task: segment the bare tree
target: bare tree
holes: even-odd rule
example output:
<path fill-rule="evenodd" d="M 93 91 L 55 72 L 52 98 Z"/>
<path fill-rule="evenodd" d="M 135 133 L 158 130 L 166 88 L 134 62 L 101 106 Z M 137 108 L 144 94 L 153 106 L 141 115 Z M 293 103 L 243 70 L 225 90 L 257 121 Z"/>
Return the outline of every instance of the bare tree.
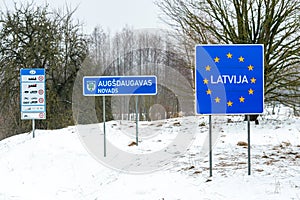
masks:
<path fill-rule="evenodd" d="M 103 72 L 110 63 L 112 58 L 111 57 L 111 40 L 110 33 L 108 30 L 107 32 L 100 26 L 96 26 L 98 27 L 95 27 L 93 32 L 90 38 L 89 53 L 91 57 L 92 57 L 94 61 L 96 66 L 100 67 Z"/>
<path fill-rule="evenodd" d="M 163 66 L 167 66 L 187 77 L 190 83 L 192 82 L 191 75 L 191 70 L 185 67 L 187 64 L 181 55 L 178 51 L 169 35 L 160 30 L 135 30 L 127 26 L 125 26 L 121 31 L 117 32 L 112 36 L 110 44 L 111 44 L 111 58 L 114 58 L 109 65 L 105 67 L 105 71 L 98 75 L 112 75 L 116 76 L 127 75 L 155 75 L 164 80 L 168 80 L 173 82 L 172 85 L 180 85 L 176 76 L 171 78 L 167 68 L 162 70 Z M 163 105 L 168 115 L 172 115 L 180 110 L 175 93 L 165 86 L 158 85 L 158 91 L 159 91 L 157 96 L 143 96 L 139 97 L 139 111 L 141 120 L 149 119 L 149 111 L 151 106 L 155 104 Z M 118 109 L 118 113 L 113 113 L 121 118 L 130 119 L 129 114 L 135 112 L 135 97 L 119 97 L 114 99 L 113 106 Z M 102 119 L 101 115 L 102 102 L 101 97 L 97 99 L 97 107 L 100 121 Z M 92 39 L 91 55 L 95 55 L 94 50 L 95 44 L 93 44 L 96 40 Z M 98 50 L 102 51 L 101 45 L 106 45 L 99 43 Z M 111 98 L 106 98 L 109 104 Z M 96 38 L 99 33 L 92 36 Z M 103 55 L 100 51 L 97 55 Z M 109 106 L 106 110 L 110 110 Z M 112 116 L 111 115 L 106 117 L 108 118 Z"/>
<path fill-rule="evenodd" d="M 60 12 L 50 11 L 48 5 L 44 6 L 36 6 L 32 3 L 16 4 L 13 11 L 3 11 L 0 16 L 0 87 L 1 91 L 0 102 L 1 107 L 0 116 L 1 127 L 6 127 L 4 136 L 11 135 L 25 131 L 30 127 L 28 121 L 20 121 L 19 78 L 19 73 L 21 68 L 45 68 L 47 81 L 47 120 L 38 122 L 37 125 L 42 128 L 57 128 L 72 124 L 71 99 L 71 90 L 74 79 L 87 52 L 87 46 L 85 36 L 81 34 L 80 30 L 81 24 L 73 22 L 72 17 L 74 11 L 67 10 L 66 13 Z"/>
<path fill-rule="evenodd" d="M 300 81 L 299 66 L 300 60 L 299 56 L 300 44 L 300 36 L 299 32 L 300 28 L 299 18 L 300 12 L 300 1 L 296 0 L 193 0 L 183 1 L 181 0 L 158 0 L 156 3 L 166 15 L 165 22 L 192 40 L 196 44 L 216 43 L 225 44 L 236 44 L 240 43 L 251 44 L 264 44 L 265 62 L 264 60 L 265 68 L 264 72 L 265 80 L 265 101 L 268 102 L 276 101 L 288 106 L 292 106 L 299 111 L 300 107 Z"/>

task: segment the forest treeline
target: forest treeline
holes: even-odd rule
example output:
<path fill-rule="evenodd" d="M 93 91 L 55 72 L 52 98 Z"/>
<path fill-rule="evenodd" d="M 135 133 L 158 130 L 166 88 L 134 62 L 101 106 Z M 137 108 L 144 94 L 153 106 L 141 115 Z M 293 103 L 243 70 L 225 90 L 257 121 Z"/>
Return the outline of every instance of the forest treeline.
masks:
<path fill-rule="evenodd" d="M 37 128 L 46 129 L 53 129 L 65 127 L 76 123 L 76 117 L 73 112 L 73 87 L 77 76 L 85 73 L 86 66 L 90 68 L 87 75 L 156 75 L 164 84 L 158 86 L 158 96 L 139 97 L 139 114 L 140 120 L 152 120 L 167 117 L 178 116 L 178 112 L 193 115 L 194 62 L 194 48 L 196 44 L 234 44 L 239 43 L 264 44 L 265 54 L 265 99 L 267 103 L 281 103 L 293 108 L 296 115 L 299 115 L 300 89 L 300 33 L 299 1 L 289 0 L 265 0 L 257 1 L 235 0 L 229 1 L 235 6 L 229 6 L 225 0 L 221 2 L 217 0 L 185 2 L 178 0 L 157 0 L 157 4 L 165 15 L 163 20 L 170 25 L 170 31 L 154 30 L 136 30 L 132 27 L 124 26 L 122 30 L 114 33 L 103 29 L 100 25 L 94 28 L 92 34 L 84 34 L 82 24 L 73 16 L 77 9 L 53 10 L 47 5 L 39 6 L 33 3 L 26 3 L 16 4 L 13 10 L 1 10 L 0 21 L 0 139 L 31 130 L 31 124 L 30 120 L 21 120 L 20 113 L 20 68 L 46 68 L 47 119 L 36 121 Z M 120 97 L 116 101 L 106 97 L 107 119 L 131 119 L 131 114 L 135 112 L 135 97 Z M 95 104 L 98 120 L 102 122 L 102 97 L 95 97 Z M 151 107 L 153 112 L 158 112 L 159 117 L 150 113 Z"/>
<path fill-rule="evenodd" d="M 137 31 L 126 25 L 121 31 L 114 33 L 105 30 L 100 26 L 95 27 L 91 35 L 83 34 L 82 25 L 72 16 L 76 10 L 51 10 L 48 5 L 44 6 L 37 6 L 33 3 L 24 4 L 15 6 L 14 10 L 2 11 L 0 23 L 1 30 L 0 35 L 1 44 L 0 51 L 0 87 L 1 91 L 0 102 L 0 139 L 31 130 L 31 120 L 20 120 L 20 68 L 46 68 L 46 82 L 47 120 L 36 120 L 36 128 L 47 129 L 53 129 L 65 127 L 74 124 L 72 108 L 72 99 L 73 85 L 77 75 L 84 62 L 89 63 L 89 67 L 96 70 L 94 75 L 111 75 L 152 74 L 159 69 L 155 65 L 167 65 L 184 73 L 192 85 L 192 74 L 183 56 L 178 52 L 174 53 L 176 48 L 170 36 L 165 32 L 154 30 Z M 171 104 L 170 101 L 176 101 L 173 93 L 164 87 L 159 87 L 160 96 L 156 97 L 140 97 L 139 105 L 141 113 L 145 113 L 144 106 L 148 106 L 152 101 L 159 102 L 167 107 L 168 114 L 178 112 L 177 103 Z M 102 100 L 96 97 L 96 107 L 100 122 L 102 119 Z M 118 114 L 110 112 L 110 99 L 107 97 L 107 120 L 117 117 Z M 115 106 L 122 106 L 122 98 Z M 130 108 L 120 112 L 134 112 Z M 149 116 L 141 114 L 141 119 L 149 118 Z M 120 113 L 123 117 L 127 117 L 124 113 Z"/>

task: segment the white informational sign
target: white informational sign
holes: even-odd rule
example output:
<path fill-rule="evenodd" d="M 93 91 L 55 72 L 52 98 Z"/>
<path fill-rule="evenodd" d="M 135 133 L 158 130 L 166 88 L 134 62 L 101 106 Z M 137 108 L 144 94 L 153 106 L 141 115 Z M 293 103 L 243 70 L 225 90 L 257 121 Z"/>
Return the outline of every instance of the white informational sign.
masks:
<path fill-rule="evenodd" d="M 20 93 L 21 115 L 21 119 L 23 120 L 38 119 L 46 119 L 46 106 L 45 73 L 45 69 L 39 68 L 32 68 L 30 69 L 21 69 L 20 72 Z"/>

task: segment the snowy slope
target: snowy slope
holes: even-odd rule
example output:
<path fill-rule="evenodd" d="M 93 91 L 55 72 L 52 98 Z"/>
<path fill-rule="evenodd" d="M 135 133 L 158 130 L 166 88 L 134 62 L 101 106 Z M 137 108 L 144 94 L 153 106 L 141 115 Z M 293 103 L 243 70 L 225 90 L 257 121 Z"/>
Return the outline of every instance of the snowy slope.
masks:
<path fill-rule="evenodd" d="M 140 127 L 142 137 L 139 146 L 127 146 L 135 139 L 129 135 L 122 135 L 120 130 L 134 133 L 135 127 L 133 122 L 123 121 L 112 121 L 107 123 L 109 135 L 107 139 L 124 151 L 140 154 L 144 154 L 161 150 L 164 146 L 169 145 L 178 129 L 183 134 L 187 135 L 195 132 L 190 146 L 184 154 L 173 153 L 174 159 L 162 169 L 149 173 L 136 174 L 126 173 L 126 171 L 114 170 L 97 162 L 82 145 L 76 126 L 58 130 L 38 130 L 34 139 L 27 133 L 19 135 L 0 141 L 0 200 L 36 200 L 40 199 L 63 200 L 69 199 L 82 200 L 107 200 L 116 199 L 145 200 L 214 199 L 300 199 L 300 119 L 292 116 L 289 109 L 278 107 L 275 115 L 267 114 L 260 117 L 260 125 L 251 124 L 251 147 L 252 175 L 247 176 L 247 148 L 236 144 L 240 142 L 247 142 L 247 131 L 243 116 L 231 116 L 223 117 L 216 129 L 218 135 L 213 151 L 213 177 L 209 177 L 209 167 L 207 154 L 203 155 L 203 146 L 206 141 L 208 132 L 207 117 L 188 117 L 152 122 L 141 122 Z M 159 132 L 155 135 L 150 134 L 159 127 Z M 197 123 L 196 130 L 188 128 Z"/>

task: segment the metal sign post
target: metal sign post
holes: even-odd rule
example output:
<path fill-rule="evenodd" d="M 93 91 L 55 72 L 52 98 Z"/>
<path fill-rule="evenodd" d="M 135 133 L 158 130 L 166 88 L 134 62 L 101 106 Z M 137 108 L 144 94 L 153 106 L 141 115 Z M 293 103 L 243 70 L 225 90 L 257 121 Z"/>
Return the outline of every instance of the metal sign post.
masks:
<path fill-rule="evenodd" d="M 197 45 L 195 51 L 195 92 L 195 113 L 200 115 L 225 114 L 242 114 L 246 115 L 263 113 L 264 105 L 264 48 L 262 44 L 233 44 L 231 45 Z M 250 123 L 248 118 L 248 173 L 250 176 Z M 210 121 L 209 139 L 211 144 L 211 118 Z M 210 149 L 210 166 L 212 153 L 211 145 L 209 143 Z M 210 175 L 212 175 L 210 167 Z"/>
<path fill-rule="evenodd" d="M 106 123 L 105 125 L 106 119 L 106 114 L 105 110 L 106 112 L 105 107 L 105 96 L 103 96 L 103 125 L 104 139 L 104 157 L 106 157 Z"/>
<path fill-rule="evenodd" d="M 139 119 L 138 114 L 139 114 L 138 109 L 138 96 L 135 97 L 136 107 L 136 144 L 138 147 L 138 123 Z"/>
<path fill-rule="evenodd" d="M 212 176 L 212 122 L 211 115 L 209 115 L 209 161 L 210 170 L 209 172 L 211 178 Z"/>
<path fill-rule="evenodd" d="M 248 115 L 247 118 L 247 122 L 248 138 L 248 175 L 251 175 L 251 157 L 250 152 L 251 154 L 251 150 L 250 147 L 251 149 L 250 140 L 250 115 Z"/>
<path fill-rule="evenodd" d="M 35 138 L 35 119 L 32 119 L 32 128 L 33 138 Z"/>

